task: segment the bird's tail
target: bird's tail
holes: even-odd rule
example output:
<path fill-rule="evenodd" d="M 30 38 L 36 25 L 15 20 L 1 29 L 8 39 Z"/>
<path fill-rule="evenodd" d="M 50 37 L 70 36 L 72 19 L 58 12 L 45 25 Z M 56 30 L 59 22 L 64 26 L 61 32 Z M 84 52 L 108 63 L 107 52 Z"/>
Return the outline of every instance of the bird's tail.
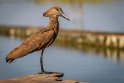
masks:
<path fill-rule="evenodd" d="M 5 60 L 6 60 L 6 62 L 10 63 L 16 59 L 24 56 L 30 53 L 31 53 L 30 48 L 26 47 L 26 45 L 22 45 L 20 46 L 19 46 L 12 50 L 7 56 Z"/>
<path fill-rule="evenodd" d="M 9 59 L 7 56 L 5 59 L 7 63 L 11 63 L 14 59 Z"/>
<path fill-rule="evenodd" d="M 5 57 L 6 62 L 10 63 L 17 58 L 19 50 L 18 46 L 17 48 L 13 49 L 6 57 L 6 59 Z"/>

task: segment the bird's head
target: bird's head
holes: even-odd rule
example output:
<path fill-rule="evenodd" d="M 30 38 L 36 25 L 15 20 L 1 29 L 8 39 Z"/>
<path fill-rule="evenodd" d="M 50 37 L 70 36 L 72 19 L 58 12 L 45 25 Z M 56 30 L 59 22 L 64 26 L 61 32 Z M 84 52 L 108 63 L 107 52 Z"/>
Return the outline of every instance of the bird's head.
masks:
<path fill-rule="evenodd" d="M 62 9 L 59 7 L 53 7 L 49 9 L 45 12 L 43 14 L 44 17 L 57 17 L 61 16 L 61 17 L 65 18 L 65 19 L 70 21 L 69 17 L 68 19 L 67 17 L 64 13 Z"/>

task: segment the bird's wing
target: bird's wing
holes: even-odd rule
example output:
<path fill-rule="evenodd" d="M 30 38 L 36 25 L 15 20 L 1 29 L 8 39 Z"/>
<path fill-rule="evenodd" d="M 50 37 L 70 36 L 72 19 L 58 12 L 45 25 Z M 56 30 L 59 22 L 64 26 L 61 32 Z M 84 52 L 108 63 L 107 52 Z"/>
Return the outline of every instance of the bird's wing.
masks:
<path fill-rule="evenodd" d="M 36 35 L 39 35 L 40 37 L 39 33 L 42 34 L 45 32 L 49 31 L 48 30 L 47 28 L 44 28 L 36 32 L 26 39 L 22 44 L 22 45 L 25 44 L 29 43 L 32 39 L 36 37 Z"/>
<path fill-rule="evenodd" d="M 26 55 L 39 49 L 41 49 L 47 45 L 52 39 L 54 35 L 54 31 L 52 30 L 48 30 L 43 32 L 41 31 L 42 32 L 39 31 L 34 34 L 31 36 L 26 40 L 19 46 L 14 49 L 7 55 L 6 60 L 8 62 L 12 62 L 14 59 L 22 57 Z"/>

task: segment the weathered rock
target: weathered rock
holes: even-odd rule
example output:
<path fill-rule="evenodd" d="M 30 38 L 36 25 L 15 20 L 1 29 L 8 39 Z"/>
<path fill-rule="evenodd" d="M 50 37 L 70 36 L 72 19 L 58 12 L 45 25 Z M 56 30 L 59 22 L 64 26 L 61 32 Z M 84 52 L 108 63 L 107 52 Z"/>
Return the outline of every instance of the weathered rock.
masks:
<path fill-rule="evenodd" d="M 64 75 L 61 73 L 53 73 L 49 74 L 38 74 L 28 75 L 23 77 L 10 79 L 6 80 L 0 80 L 0 83 L 79 83 L 77 81 L 69 80 L 63 80 L 63 82 L 60 78 Z"/>
<path fill-rule="evenodd" d="M 80 83 L 78 81 L 72 80 L 64 80 L 61 82 L 66 83 Z"/>

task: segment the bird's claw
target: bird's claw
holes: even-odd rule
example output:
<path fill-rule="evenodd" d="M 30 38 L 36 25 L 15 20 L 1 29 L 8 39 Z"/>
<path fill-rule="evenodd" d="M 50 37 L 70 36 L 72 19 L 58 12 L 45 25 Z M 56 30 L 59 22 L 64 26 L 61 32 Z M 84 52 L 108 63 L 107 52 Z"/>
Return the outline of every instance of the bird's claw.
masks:
<path fill-rule="evenodd" d="M 43 71 L 45 72 L 40 72 L 37 74 L 60 74 L 62 76 L 65 74 L 58 72 L 51 72 Z"/>

